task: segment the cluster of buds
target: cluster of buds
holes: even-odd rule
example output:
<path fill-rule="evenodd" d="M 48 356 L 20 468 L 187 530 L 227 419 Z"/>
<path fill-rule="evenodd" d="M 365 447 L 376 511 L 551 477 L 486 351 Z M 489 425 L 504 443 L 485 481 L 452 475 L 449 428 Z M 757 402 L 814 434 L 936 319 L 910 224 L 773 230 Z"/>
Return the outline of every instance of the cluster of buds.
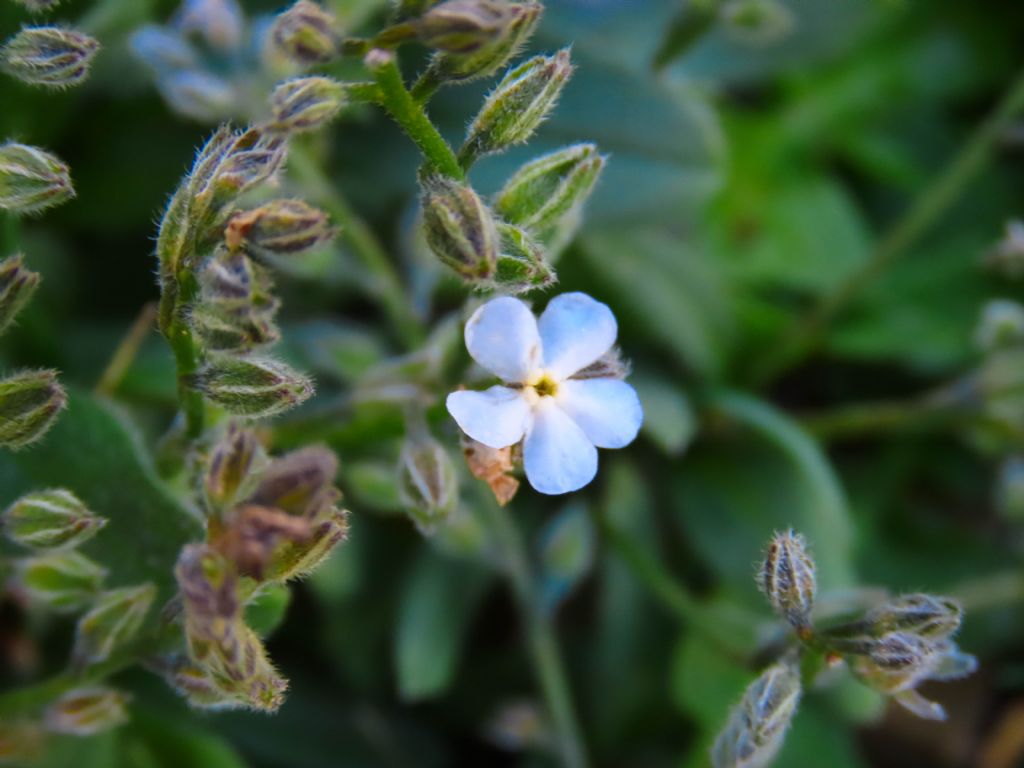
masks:
<path fill-rule="evenodd" d="M 334 454 L 322 447 L 309 447 L 271 460 L 252 431 L 231 423 L 200 461 L 199 496 L 207 517 L 207 541 L 184 548 L 175 570 L 181 593 L 188 658 L 173 666 L 172 684 L 196 706 L 207 708 L 242 707 L 271 711 L 280 705 L 287 683 L 272 667 L 259 636 L 244 622 L 244 608 L 266 585 L 285 582 L 306 575 L 318 566 L 348 534 L 347 512 L 337 506 L 341 496 L 332 483 L 338 467 Z"/>
<path fill-rule="evenodd" d="M 26 83 L 53 88 L 67 88 L 78 84 L 86 79 L 92 61 L 99 50 L 99 43 L 88 35 L 74 30 L 56 26 L 25 27 L 0 48 L 0 67 L 10 75 Z"/>
<path fill-rule="evenodd" d="M 531 160 L 514 173 L 489 205 L 466 182 L 431 174 L 421 182 L 425 240 L 439 260 L 476 288 L 518 293 L 551 285 L 557 279 L 550 262 L 569 241 L 578 226 L 583 205 L 595 185 L 606 160 L 590 143 L 567 147 Z M 554 106 L 572 71 L 567 49 L 550 56 L 536 56 L 511 69 L 496 86 L 469 127 L 459 154 L 460 163 L 467 168 L 478 158 L 527 141 Z"/>

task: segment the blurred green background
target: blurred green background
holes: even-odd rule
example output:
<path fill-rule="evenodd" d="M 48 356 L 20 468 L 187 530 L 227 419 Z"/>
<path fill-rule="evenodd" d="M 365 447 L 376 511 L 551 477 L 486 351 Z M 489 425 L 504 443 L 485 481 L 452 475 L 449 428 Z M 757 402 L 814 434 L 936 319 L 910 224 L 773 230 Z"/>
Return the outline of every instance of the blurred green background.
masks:
<path fill-rule="evenodd" d="M 597 482 L 567 502 L 523 490 L 512 505 L 543 575 L 593 763 L 604 766 L 697 766 L 753 672 L 737 664 L 724 633 L 740 647 L 771 618 L 753 584 L 752 566 L 772 530 L 790 525 L 808 536 L 827 592 L 874 586 L 957 595 L 968 608 L 960 645 L 983 662 L 973 677 L 925 691 L 951 712 L 946 725 L 913 720 L 848 678 L 808 694 L 777 765 L 789 767 L 1024 766 L 1024 520 L 1011 458 L 1024 451 L 1024 403 L 976 398 L 963 413 L 934 415 L 920 396 L 992 369 L 974 337 L 983 306 L 992 298 L 1024 299 L 1021 280 L 986 263 L 1008 220 L 1024 212 L 1024 120 L 1002 122 L 983 163 L 888 266 L 863 285 L 808 354 L 774 364 L 793 320 L 857 273 L 957 155 L 1020 74 L 1024 5 L 946 0 L 787 0 L 793 28 L 768 40 L 718 20 L 660 73 L 651 63 L 684 0 L 551 0 L 532 50 L 572 44 L 577 71 L 556 113 L 527 148 L 482 162 L 472 178 L 489 193 L 525 158 L 567 143 L 591 139 L 611 156 L 581 234 L 559 263 L 560 290 L 583 290 L 613 306 L 648 416 L 642 439 L 627 450 L 604 454 Z M 283 767 L 547 765 L 537 696 L 512 596 L 482 563 L 426 542 L 400 511 L 392 477 L 400 414 L 381 405 L 281 431 L 280 445 L 326 440 L 342 459 L 340 484 L 353 515 L 351 540 L 309 582 L 299 585 L 267 647 L 292 687 L 278 715 L 193 713 L 157 678 L 137 669 L 119 680 L 134 693 L 132 723 L 105 736 L 63 742 L 51 756 L 53 766 Z M 105 48 L 84 87 L 53 95 L 0 79 L 0 136 L 51 148 L 72 167 L 78 199 L 23 225 L 26 261 L 45 277 L 38 296 L 2 345 L 3 367 L 53 365 L 73 387 L 91 388 L 141 307 L 157 298 L 153 241 L 158 214 L 211 127 L 172 115 L 126 47 L 132 28 L 171 17 L 174 2 L 125 0 L 99 36 Z M 349 388 L 362 372 L 397 352 L 365 290 L 367 277 L 342 244 L 280 279 L 287 356 L 319 378 L 321 404 Z M 394 254 L 418 310 L 435 319 L 462 302 L 459 287 L 438 282 L 409 245 L 416 198 L 415 149 L 379 111 L 357 108 L 315 140 L 329 151 L 331 176 Z M 0 604 L 0 686 L 11 687 L 60 668 L 73 625 L 25 613 L 10 601 Z M 173 362 L 154 333 L 117 393 L 153 446 L 175 408 Z M 458 136 L 487 87 L 444 90 L 430 109 L 446 136 Z M 610 527 L 692 599 L 684 609 L 654 591 L 607 533 Z M 29 482 L 57 482 L 74 467 L 16 468 L 4 464 L 4 504 Z M 333 0 L 339 16 L 375 30 L 387 8 L 380 0 Z M 6 38 L 29 18 L 19 5 L 0 4 L 0 35 Z M 79 20 L 98 2 L 63 2 L 56 17 Z M 454 452 L 457 433 L 438 408 L 434 422 Z M 466 481 L 462 504 L 482 503 L 486 490 Z M 277 12 L 281 3 L 245 1 L 247 13 Z"/>

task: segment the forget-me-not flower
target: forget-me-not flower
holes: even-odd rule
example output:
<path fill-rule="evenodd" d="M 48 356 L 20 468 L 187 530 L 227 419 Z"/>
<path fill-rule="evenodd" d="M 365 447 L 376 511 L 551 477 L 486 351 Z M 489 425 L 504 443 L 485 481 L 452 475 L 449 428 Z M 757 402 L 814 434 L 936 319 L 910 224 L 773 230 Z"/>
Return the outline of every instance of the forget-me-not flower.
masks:
<path fill-rule="evenodd" d="M 597 473 L 597 448 L 622 448 L 635 439 L 643 418 L 642 406 L 633 387 L 616 377 L 574 377 L 612 349 L 617 335 L 617 323 L 609 307 L 582 293 L 565 293 L 552 300 L 538 320 L 521 300 L 506 296 L 491 300 L 472 315 L 464 331 L 468 351 L 479 364 L 506 382 L 483 391 L 456 391 L 447 396 L 447 408 L 467 436 L 491 448 L 505 448 L 523 440 L 523 458 L 527 479 L 536 490 L 549 495 L 574 491 L 588 484 Z"/>

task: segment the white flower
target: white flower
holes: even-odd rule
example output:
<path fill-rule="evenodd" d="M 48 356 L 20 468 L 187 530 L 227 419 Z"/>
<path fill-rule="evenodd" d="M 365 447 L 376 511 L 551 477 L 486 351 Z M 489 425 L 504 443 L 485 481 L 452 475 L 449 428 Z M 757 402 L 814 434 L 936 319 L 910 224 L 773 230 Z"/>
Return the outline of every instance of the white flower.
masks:
<path fill-rule="evenodd" d="M 586 486 L 596 476 L 598 448 L 622 448 L 634 440 L 644 417 L 636 390 L 617 378 L 571 378 L 575 374 L 595 362 L 613 347 L 618 330 L 614 316 L 607 306 L 582 293 L 567 293 L 554 298 L 537 321 L 525 303 L 510 297 L 496 298 L 479 308 L 468 321 L 464 334 L 468 351 L 477 362 L 510 386 L 493 386 L 485 391 L 459 391 L 449 394 L 446 407 L 464 432 L 471 438 L 491 448 L 505 448 L 525 438 L 523 456 L 527 479 L 539 493 L 563 494 Z"/>

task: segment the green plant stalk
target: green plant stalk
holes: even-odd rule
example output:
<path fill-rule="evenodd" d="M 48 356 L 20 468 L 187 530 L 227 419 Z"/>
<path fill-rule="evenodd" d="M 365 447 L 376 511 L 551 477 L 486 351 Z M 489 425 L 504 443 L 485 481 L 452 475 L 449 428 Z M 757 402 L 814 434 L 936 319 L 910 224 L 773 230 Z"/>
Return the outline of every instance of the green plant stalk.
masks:
<path fill-rule="evenodd" d="M 412 98 L 421 105 L 425 105 L 430 98 L 438 91 L 443 84 L 443 80 L 438 76 L 437 71 L 433 66 L 429 66 L 417 79 L 410 91 Z"/>
<path fill-rule="evenodd" d="M 355 213 L 346 199 L 329 180 L 306 146 L 295 143 L 290 151 L 288 168 L 306 187 L 311 197 L 316 199 L 331 215 L 341 229 L 341 234 L 347 241 L 371 278 L 370 291 L 380 302 L 396 333 L 408 348 L 415 348 L 423 339 L 422 325 L 412 310 L 399 276 L 383 247 L 367 224 Z"/>
<path fill-rule="evenodd" d="M 897 261 L 935 224 L 960 197 L 970 183 L 984 167 L 994 145 L 1024 107 L 1024 72 L 1021 72 L 993 111 L 976 130 L 960 151 L 910 208 L 880 240 L 868 261 L 844 280 L 829 294 L 824 297 L 785 331 L 779 343 L 765 346 L 769 351 L 754 369 L 752 377 L 755 385 L 766 386 L 817 348 L 821 342 L 830 323 L 868 286 Z"/>
<path fill-rule="evenodd" d="M 374 67 L 374 77 L 380 89 L 381 103 L 406 134 L 417 146 L 429 166 L 438 173 L 460 181 L 466 177 L 453 151 L 427 116 L 421 104 L 416 101 L 406 87 L 394 56 L 389 56 Z"/>
<path fill-rule="evenodd" d="M 535 582 L 521 535 L 506 509 L 491 504 L 494 532 L 500 543 L 507 575 L 524 621 L 530 657 L 554 726 L 557 751 L 565 768 L 585 768 L 588 762 L 572 698 L 569 682 L 561 657 L 551 621 L 540 608 Z"/>
<path fill-rule="evenodd" d="M 189 307 L 198 297 L 200 287 L 196 276 L 191 269 L 185 268 L 178 273 L 175 305 L 171 321 L 166 332 L 167 339 L 175 358 L 178 384 L 179 403 L 186 420 L 185 434 L 188 439 L 196 439 L 203 434 L 205 423 L 205 405 L 202 393 L 195 389 L 193 382 L 202 360 L 202 352 L 185 317 L 184 308 Z"/>

